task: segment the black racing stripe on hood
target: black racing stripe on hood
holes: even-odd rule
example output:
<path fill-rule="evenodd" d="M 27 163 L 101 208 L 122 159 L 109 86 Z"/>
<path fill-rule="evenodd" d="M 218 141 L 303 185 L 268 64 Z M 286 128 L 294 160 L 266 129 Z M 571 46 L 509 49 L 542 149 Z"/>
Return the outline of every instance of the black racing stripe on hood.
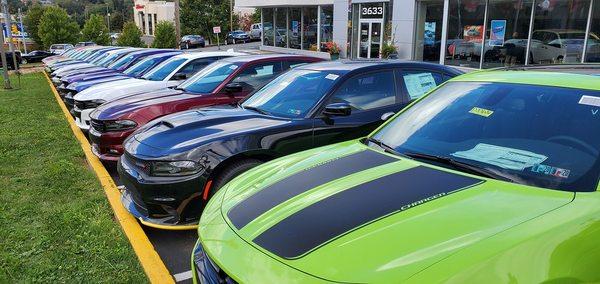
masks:
<path fill-rule="evenodd" d="M 323 184 L 366 169 L 397 161 L 395 158 L 370 150 L 366 150 L 336 159 L 328 161 L 285 178 L 265 188 L 237 204 L 229 210 L 228 215 L 230 220 L 236 228 L 240 229 L 259 216 L 276 206 L 296 196 Z"/>
<path fill-rule="evenodd" d="M 440 197 L 465 189 L 481 182 L 482 180 L 446 172 L 422 166 L 418 166 L 401 172 L 391 174 L 354 187 L 341 192 L 313 204 L 293 214 L 262 233 L 252 241 L 257 244 L 280 257 L 288 259 L 298 258 L 328 242 L 362 226 L 394 213 L 402 211 Z"/>

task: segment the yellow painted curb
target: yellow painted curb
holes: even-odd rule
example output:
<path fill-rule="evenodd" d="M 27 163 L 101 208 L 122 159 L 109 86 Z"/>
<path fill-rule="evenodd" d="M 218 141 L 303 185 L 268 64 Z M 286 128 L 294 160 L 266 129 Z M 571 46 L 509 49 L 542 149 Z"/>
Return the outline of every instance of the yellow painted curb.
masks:
<path fill-rule="evenodd" d="M 90 144 L 81 130 L 75 124 L 69 112 L 63 103 L 59 95 L 47 74 L 44 73 L 52 91 L 70 126 L 75 136 L 81 145 L 89 164 L 93 169 L 99 180 L 104 190 L 108 200 L 114 212 L 115 217 L 118 221 L 130 242 L 147 276 L 151 283 L 175 283 L 173 278 L 157 253 L 140 225 L 137 221 L 122 205 L 120 201 L 120 194 L 110 175 L 105 168 L 99 159 L 92 153 Z"/>

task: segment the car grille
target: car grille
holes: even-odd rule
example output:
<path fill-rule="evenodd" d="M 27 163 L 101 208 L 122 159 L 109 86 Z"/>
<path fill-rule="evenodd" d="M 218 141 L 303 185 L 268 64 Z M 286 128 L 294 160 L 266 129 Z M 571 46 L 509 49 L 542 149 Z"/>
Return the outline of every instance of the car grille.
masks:
<path fill-rule="evenodd" d="M 133 166 L 136 169 L 148 175 L 150 174 L 150 162 L 139 159 L 135 157 L 127 152 L 122 156 L 127 160 L 127 161 L 129 165 Z"/>
<path fill-rule="evenodd" d="M 104 133 L 106 132 L 106 127 L 104 123 L 104 121 L 98 120 L 96 120 L 92 119 L 90 125 L 93 129 L 97 131 L 97 132 Z"/>
<path fill-rule="evenodd" d="M 91 109 L 96 108 L 100 105 L 99 104 L 94 102 L 88 101 L 75 101 L 74 103 L 76 107 L 82 110 L 87 109 Z"/>
<path fill-rule="evenodd" d="M 205 252 L 200 243 L 199 242 L 194 253 L 194 263 L 196 268 L 197 274 L 198 279 L 200 283 L 218 284 L 222 283 L 231 284 L 237 284 L 237 282 L 229 276 L 219 267 L 215 264 Z"/>
<path fill-rule="evenodd" d="M 72 97 L 66 97 L 65 96 L 64 101 L 68 108 L 73 108 L 75 101 Z"/>

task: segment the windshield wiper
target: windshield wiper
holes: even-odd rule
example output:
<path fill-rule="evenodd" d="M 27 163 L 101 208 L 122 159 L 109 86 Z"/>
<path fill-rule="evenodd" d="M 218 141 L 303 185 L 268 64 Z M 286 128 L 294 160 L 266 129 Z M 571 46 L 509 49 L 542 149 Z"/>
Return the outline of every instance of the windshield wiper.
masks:
<path fill-rule="evenodd" d="M 408 156 L 397 151 L 392 147 L 386 144 L 382 141 L 375 138 L 369 137 L 368 136 L 365 140 L 367 141 L 375 144 L 381 148 L 386 152 L 391 154 L 403 157 L 408 157 Z"/>
<path fill-rule="evenodd" d="M 266 111 L 256 107 L 250 106 L 243 106 L 239 105 L 244 109 L 251 110 L 264 115 L 270 115 L 270 113 Z"/>
<path fill-rule="evenodd" d="M 479 167 L 471 164 L 458 161 L 448 157 L 439 156 L 421 153 L 405 152 L 404 155 L 414 159 L 421 160 L 426 160 L 431 161 L 442 164 L 451 166 L 455 169 L 472 173 L 481 176 L 501 180 L 510 182 L 514 182 L 514 180 L 504 175 L 498 173 L 491 170 Z"/>

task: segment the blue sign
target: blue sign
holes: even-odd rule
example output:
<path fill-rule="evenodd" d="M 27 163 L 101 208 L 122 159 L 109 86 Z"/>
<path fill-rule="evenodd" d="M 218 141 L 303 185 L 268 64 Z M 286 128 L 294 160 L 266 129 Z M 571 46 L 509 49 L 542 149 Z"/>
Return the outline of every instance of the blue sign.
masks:
<path fill-rule="evenodd" d="M 489 47 L 490 46 L 503 46 L 504 44 L 506 32 L 506 20 L 491 20 Z"/>

